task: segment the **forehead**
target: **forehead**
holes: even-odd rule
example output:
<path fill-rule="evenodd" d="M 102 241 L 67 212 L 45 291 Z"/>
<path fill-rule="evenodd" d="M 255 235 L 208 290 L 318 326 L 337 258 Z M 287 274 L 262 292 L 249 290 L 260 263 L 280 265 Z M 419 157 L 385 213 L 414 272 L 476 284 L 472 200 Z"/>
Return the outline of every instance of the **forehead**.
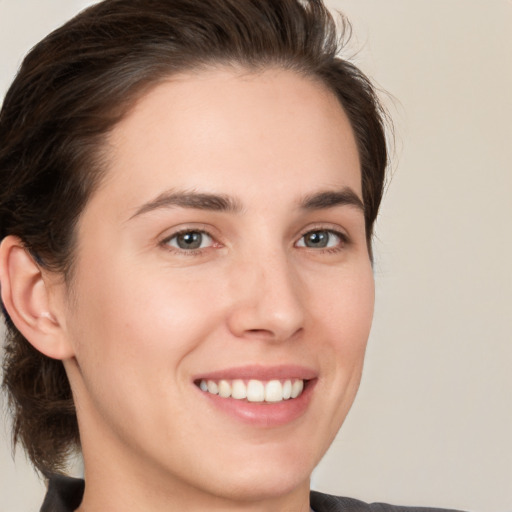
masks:
<path fill-rule="evenodd" d="M 269 196 L 287 193 L 308 194 L 313 185 L 325 189 L 348 185 L 361 195 L 359 156 L 351 126 L 337 98 L 323 84 L 290 71 L 276 69 L 255 73 L 218 69 L 172 77 L 143 96 L 125 118 L 114 129 L 108 139 L 109 165 L 105 187 L 112 186 L 128 202 L 136 203 L 172 187 L 188 189 L 200 187 L 236 196 L 241 187 L 259 189 L 265 184 Z"/>

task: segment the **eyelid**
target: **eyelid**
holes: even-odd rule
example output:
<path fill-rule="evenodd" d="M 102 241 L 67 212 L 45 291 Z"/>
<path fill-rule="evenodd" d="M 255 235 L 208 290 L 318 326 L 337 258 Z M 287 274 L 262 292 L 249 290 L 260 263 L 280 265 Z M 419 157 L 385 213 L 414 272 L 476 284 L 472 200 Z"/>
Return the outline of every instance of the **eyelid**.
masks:
<path fill-rule="evenodd" d="M 158 244 L 166 250 L 181 255 L 198 255 L 216 246 L 221 247 L 222 243 L 218 241 L 218 237 L 213 234 L 214 229 L 209 226 L 202 224 L 197 225 L 187 225 L 175 228 L 171 230 L 166 230 L 167 233 L 163 236 L 159 237 L 159 240 Z M 212 242 L 210 246 L 194 249 L 182 249 L 169 244 L 170 240 L 182 234 L 189 233 L 191 232 L 200 233 L 209 237 Z"/>
<path fill-rule="evenodd" d="M 172 245 L 170 242 L 178 238 L 182 235 L 193 233 L 196 233 L 209 240 L 209 245 L 213 244 L 214 240 L 212 236 L 208 233 L 204 231 L 194 230 L 186 230 L 181 232 L 176 233 L 168 238 L 166 242 L 168 244 L 174 248 L 179 250 L 183 250 L 189 252 L 195 250 L 195 249 L 184 249 L 177 246 Z M 200 247 L 196 249 L 204 249 L 206 247 Z"/>
<path fill-rule="evenodd" d="M 185 222 L 174 226 L 168 227 L 160 232 L 155 238 L 159 240 L 161 244 L 162 243 L 177 235 L 189 232 L 198 232 L 205 233 L 210 236 L 214 239 L 218 239 L 218 235 L 214 234 L 216 231 L 214 227 L 208 224 L 197 222 L 198 223 L 193 222 L 189 223 Z"/>
<path fill-rule="evenodd" d="M 300 231 L 298 237 L 299 239 L 309 233 L 319 231 L 327 231 L 336 234 L 348 242 L 349 240 L 349 236 L 346 230 L 341 227 L 341 226 L 328 223 L 326 224 L 318 223 L 320 224 L 316 224 L 310 225 Z"/>
<path fill-rule="evenodd" d="M 340 227 L 331 225 L 320 224 L 318 225 L 309 226 L 301 231 L 300 235 L 294 245 L 297 247 L 313 250 L 317 252 L 326 251 L 335 251 L 338 247 L 332 247 L 316 248 L 308 247 L 304 245 L 297 245 L 301 239 L 302 241 L 306 235 L 316 232 L 321 231 L 325 231 L 333 234 L 337 236 L 340 240 L 343 247 L 350 243 L 350 239 L 347 233 Z"/>
<path fill-rule="evenodd" d="M 170 230 L 166 230 L 166 235 L 159 237 L 158 244 L 168 251 L 184 255 L 198 255 L 213 248 L 219 248 L 226 245 L 219 241 L 219 236 L 213 233 L 216 231 L 212 226 L 204 224 L 183 225 Z M 352 242 L 345 230 L 338 225 L 326 224 L 315 224 L 302 229 L 297 239 L 293 245 L 300 248 L 309 249 L 318 253 L 323 251 L 330 252 L 335 252 L 350 243 Z M 169 241 L 181 234 L 192 232 L 201 233 L 209 237 L 212 242 L 209 246 L 195 249 L 183 249 L 170 245 Z M 315 248 L 297 244 L 308 234 L 318 231 L 325 231 L 333 234 L 340 239 L 340 243 L 333 247 Z"/>

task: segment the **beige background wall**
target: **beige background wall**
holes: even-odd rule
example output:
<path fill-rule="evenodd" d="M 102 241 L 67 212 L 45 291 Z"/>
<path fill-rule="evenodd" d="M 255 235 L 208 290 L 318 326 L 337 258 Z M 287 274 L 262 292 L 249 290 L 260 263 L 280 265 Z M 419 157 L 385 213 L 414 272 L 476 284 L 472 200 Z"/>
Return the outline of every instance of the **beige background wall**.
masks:
<path fill-rule="evenodd" d="M 396 154 L 393 179 L 383 206 L 376 245 L 377 309 L 361 391 L 346 424 L 312 479 L 315 488 L 328 492 L 402 504 L 429 504 L 485 512 L 512 511 L 512 227 L 512 2 L 508 0 L 331 0 L 329 5 L 343 10 L 353 22 L 355 35 L 351 47 L 355 62 L 396 98 L 385 98 L 396 125 Z M 86 0 L 0 0 L 0 97 L 4 94 L 23 53 L 47 32 L 90 2 Z M 0 426 L 0 512 L 37 511 L 43 490 L 21 456 L 12 463 L 5 427 Z"/>

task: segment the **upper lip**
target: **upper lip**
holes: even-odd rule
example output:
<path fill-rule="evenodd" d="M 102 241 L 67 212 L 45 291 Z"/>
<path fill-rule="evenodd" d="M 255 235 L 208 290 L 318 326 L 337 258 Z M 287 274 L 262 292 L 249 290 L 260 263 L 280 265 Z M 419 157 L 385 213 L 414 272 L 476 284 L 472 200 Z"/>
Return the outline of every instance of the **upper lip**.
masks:
<path fill-rule="evenodd" d="M 318 374 L 315 370 L 301 365 L 278 365 L 274 366 L 256 365 L 247 365 L 245 366 L 231 367 L 206 373 L 202 373 L 195 376 L 193 380 L 219 380 L 223 379 L 228 380 L 242 379 L 244 380 L 253 379 L 265 381 L 272 380 L 297 379 L 308 380 L 316 378 Z"/>

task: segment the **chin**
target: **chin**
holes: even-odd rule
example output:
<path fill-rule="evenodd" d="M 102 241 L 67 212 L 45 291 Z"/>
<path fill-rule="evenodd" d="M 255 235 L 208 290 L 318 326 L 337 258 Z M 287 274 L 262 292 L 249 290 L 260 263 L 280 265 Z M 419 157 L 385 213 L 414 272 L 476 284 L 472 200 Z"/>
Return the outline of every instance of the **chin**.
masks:
<path fill-rule="evenodd" d="M 227 495 L 231 500 L 245 502 L 272 500 L 277 500 L 281 497 L 287 496 L 303 489 L 309 491 L 310 479 L 310 471 L 304 471 L 303 473 L 291 472 L 288 473 L 275 471 L 269 468 L 259 470 L 255 475 L 245 475 L 230 483 L 225 482 L 219 492 L 225 496 Z"/>
<path fill-rule="evenodd" d="M 303 490 L 309 493 L 310 478 L 317 461 L 313 459 L 312 454 L 304 450 L 296 450 L 291 454 L 281 453 L 274 453 L 267 457 L 259 455 L 250 461 L 250 457 L 240 456 L 236 463 L 236 469 L 226 469 L 225 475 L 231 475 L 218 485 L 219 493 L 237 501 L 251 501 L 274 500 L 286 495 Z"/>

